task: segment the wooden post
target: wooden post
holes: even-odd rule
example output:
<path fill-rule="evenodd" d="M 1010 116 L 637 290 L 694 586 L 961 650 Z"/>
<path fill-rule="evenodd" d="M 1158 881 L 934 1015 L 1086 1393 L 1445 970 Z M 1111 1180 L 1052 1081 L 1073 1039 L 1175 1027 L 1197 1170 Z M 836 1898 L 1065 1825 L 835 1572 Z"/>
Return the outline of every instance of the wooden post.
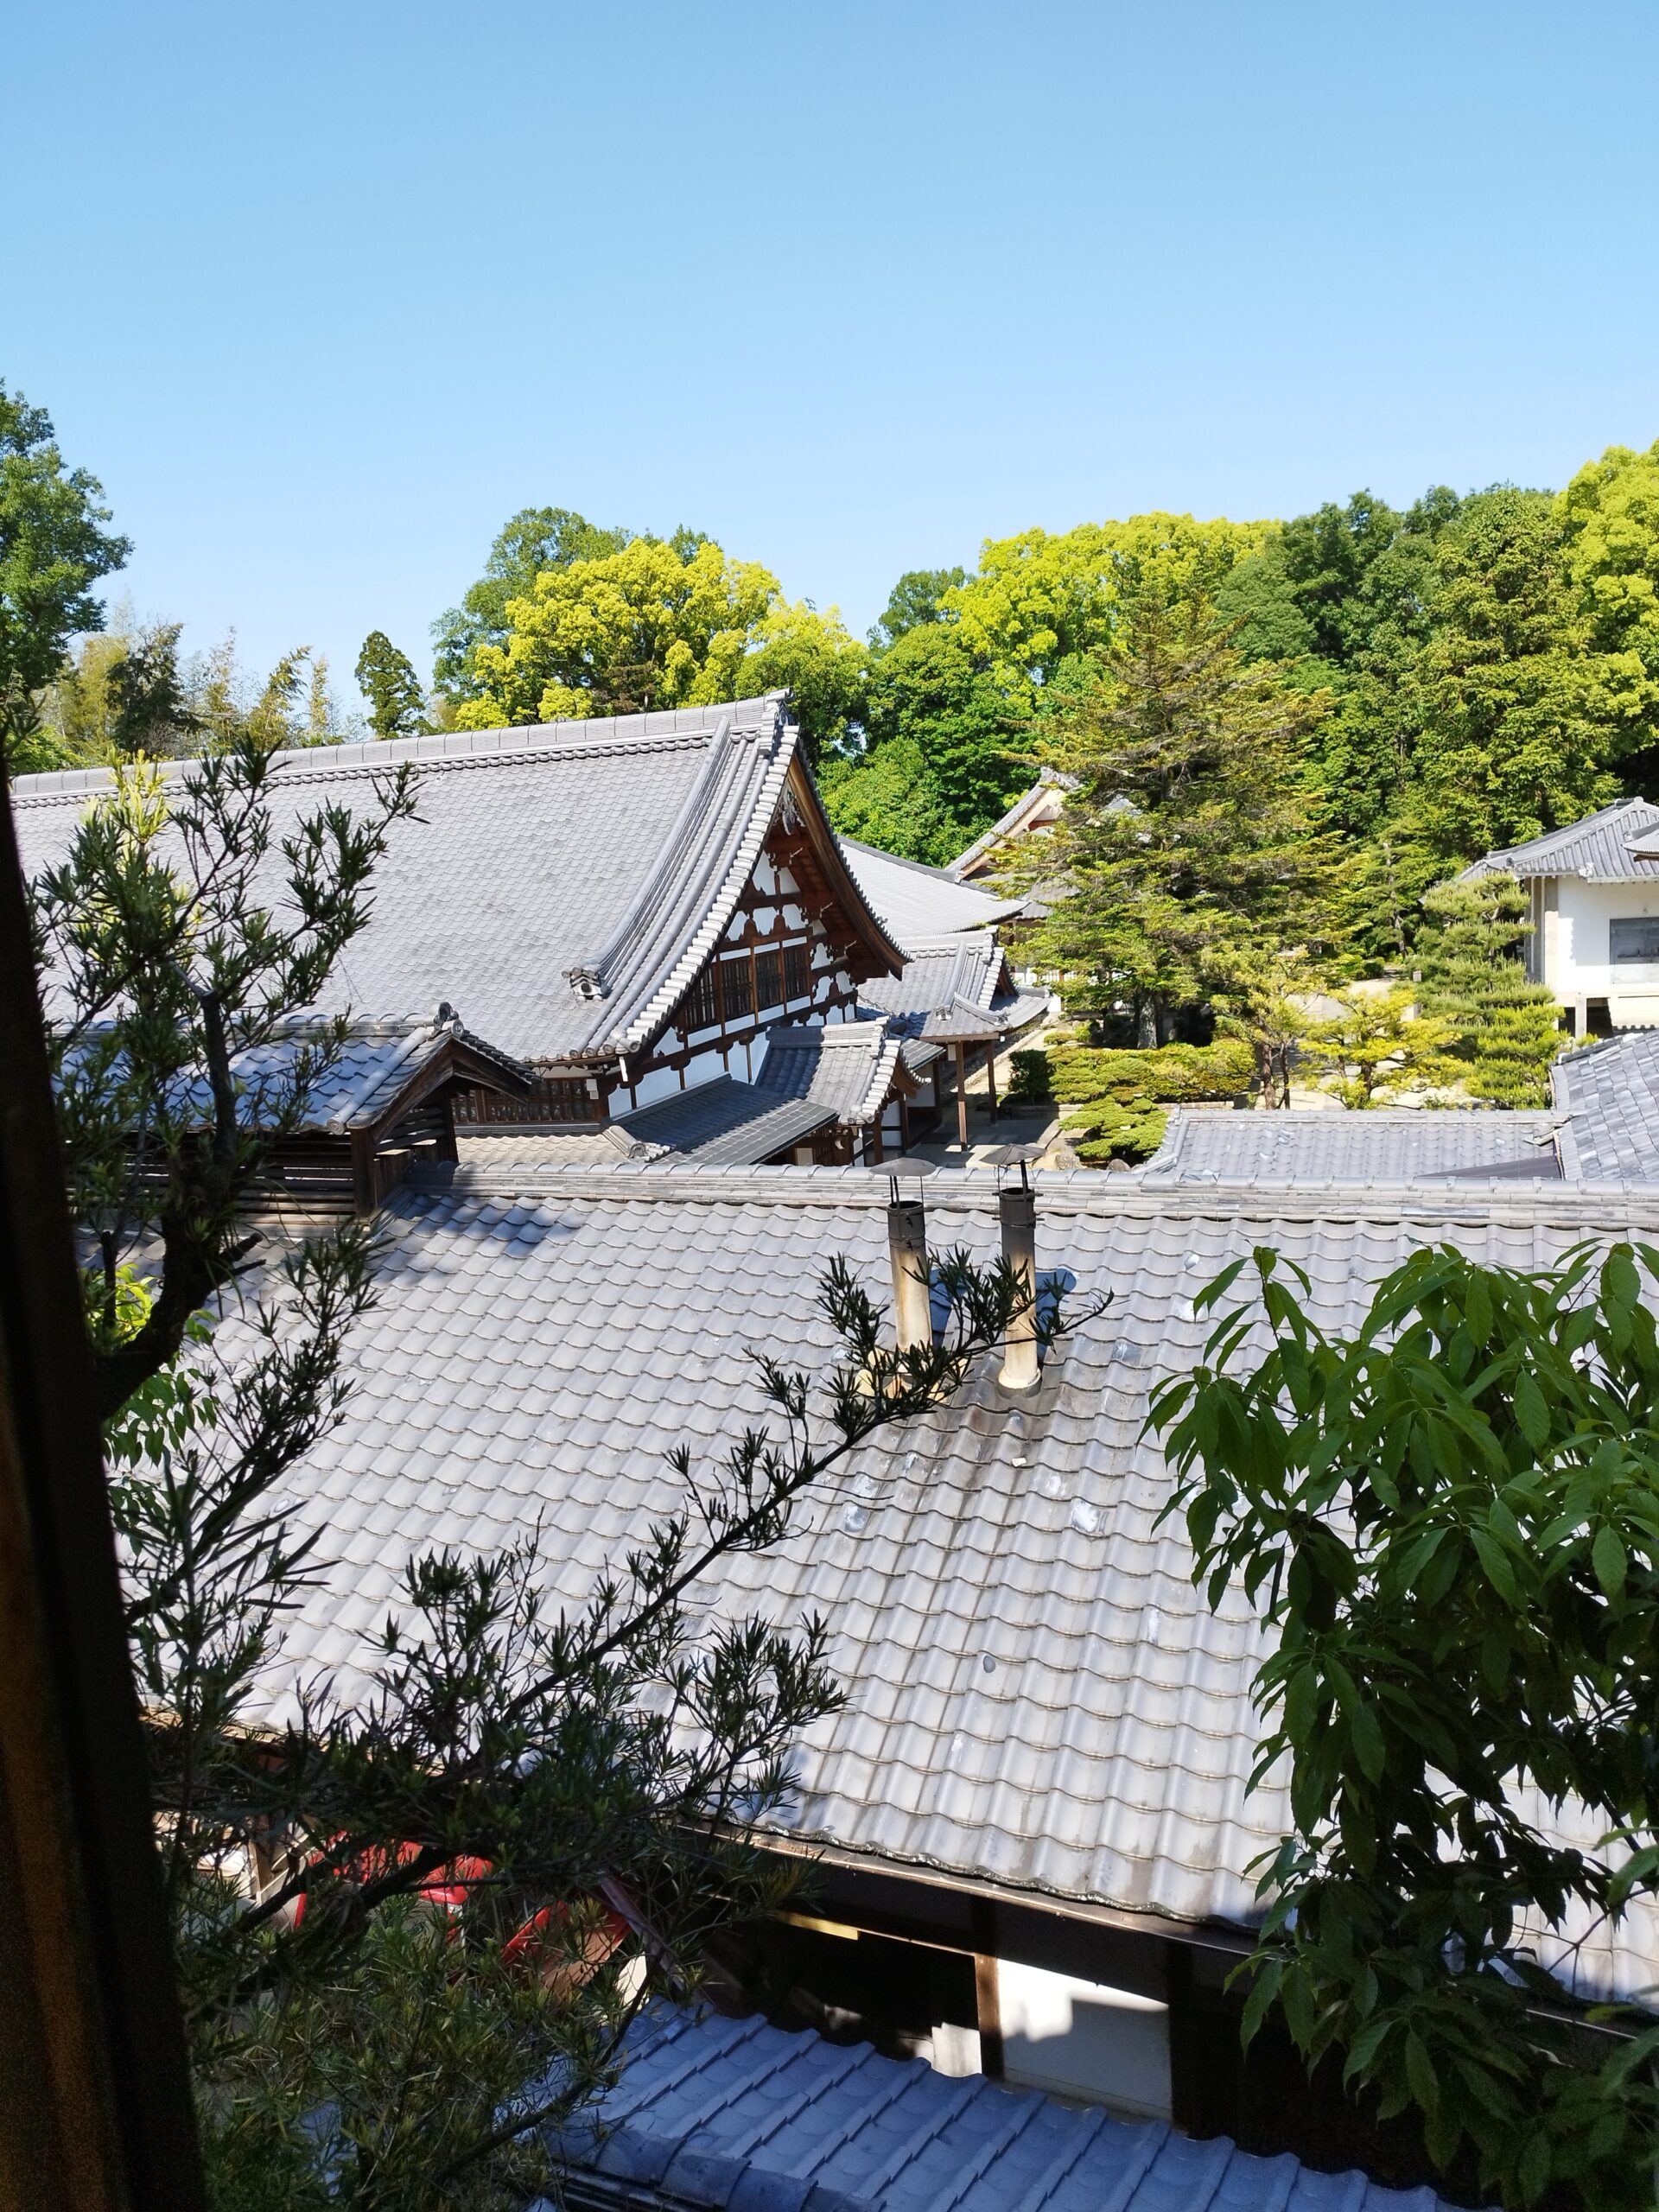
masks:
<path fill-rule="evenodd" d="M 995 1070 L 996 1040 L 992 1039 L 987 1047 L 987 1067 L 989 1112 L 993 1122 L 997 1117 L 999 1110 Z"/>
<path fill-rule="evenodd" d="M 976 2023 L 979 2035 L 981 2071 L 988 2081 L 1002 2080 L 1005 2071 L 1005 2050 L 1000 2003 L 995 1907 L 991 1902 L 976 1900 L 972 1910 Z"/>
<path fill-rule="evenodd" d="M 969 1146 L 967 1081 L 966 1076 L 965 1046 L 963 1041 L 958 1040 L 953 1045 L 956 1072 L 958 1141 L 960 1147 L 965 1152 Z"/>

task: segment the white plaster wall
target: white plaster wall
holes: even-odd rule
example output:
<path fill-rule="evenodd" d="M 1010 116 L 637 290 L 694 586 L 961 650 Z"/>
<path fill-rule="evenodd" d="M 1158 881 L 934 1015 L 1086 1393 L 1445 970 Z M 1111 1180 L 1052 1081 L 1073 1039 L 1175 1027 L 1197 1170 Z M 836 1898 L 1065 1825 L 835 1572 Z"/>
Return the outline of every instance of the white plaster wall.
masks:
<path fill-rule="evenodd" d="M 1172 2107 L 1167 2006 L 1157 1999 L 1002 1960 L 997 1967 L 999 2010 L 1003 2041 L 1005 2077 L 1009 2082 L 1084 2099 L 1131 2118 L 1170 2119 Z"/>
<path fill-rule="evenodd" d="M 1555 912 L 1546 916 L 1544 979 L 1565 1005 L 1592 998 L 1659 1000 L 1659 963 L 1610 962 L 1610 924 L 1613 919 L 1659 915 L 1659 883 L 1605 883 L 1567 876 L 1557 880 Z M 1611 1007 L 1615 1021 L 1620 1018 L 1621 1007 L 1615 1002 Z M 1649 1018 L 1630 1008 L 1630 1018 Z"/>

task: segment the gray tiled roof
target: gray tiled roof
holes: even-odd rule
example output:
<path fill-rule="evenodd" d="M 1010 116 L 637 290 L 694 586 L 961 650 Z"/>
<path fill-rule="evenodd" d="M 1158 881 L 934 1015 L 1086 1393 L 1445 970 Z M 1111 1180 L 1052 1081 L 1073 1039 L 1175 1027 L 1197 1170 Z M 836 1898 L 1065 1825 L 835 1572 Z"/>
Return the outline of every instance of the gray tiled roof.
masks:
<path fill-rule="evenodd" d="M 1535 876 L 1580 875 L 1596 880 L 1613 881 L 1646 880 L 1659 877 L 1659 858 L 1636 858 L 1630 846 L 1652 839 L 1659 828 L 1659 806 L 1637 798 L 1618 802 L 1563 828 L 1512 848 L 1490 853 L 1465 870 L 1465 879 L 1503 871 L 1524 880 Z"/>
<path fill-rule="evenodd" d="M 1164 1142 L 1141 1173 L 1147 1183 L 1293 1186 L 1417 1185 L 1440 1181 L 1560 1178 L 1560 1170 L 1553 1142 L 1556 1117 L 1549 1113 L 1405 1109 L 1391 1111 L 1294 1110 L 1272 1113 L 1179 1108 L 1171 1109 Z"/>
<path fill-rule="evenodd" d="M 461 1043 L 525 1087 L 532 1081 L 531 1071 L 450 1020 L 407 1018 L 353 1020 L 348 1034 L 311 1089 L 306 1128 L 336 1134 L 373 1123 L 425 1066 L 439 1058 L 452 1042 Z M 232 1072 L 240 1095 L 239 1114 L 246 1127 L 259 1127 L 271 1110 L 287 1108 L 298 1055 L 323 1035 L 317 1024 L 297 1019 L 286 1024 L 281 1037 L 232 1055 Z M 212 1110 L 211 1089 L 204 1074 L 171 1094 L 207 1119 Z"/>
<path fill-rule="evenodd" d="M 843 855 L 868 902 L 898 944 L 907 950 L 929 941 L 969 930 L 986 930 L 1021 911 L 1023 900 L 996 898 L 974 885 L 957 881 L 949 871 L 900 858 L 843 836 L 840 841 Z"/>
<path fill-rule="evenodd" d="M 1568 1176 L 1580 1179 L 1659 1182 L 1659 1031 L 1629 1031 L 1566 1054 L 1552 1069 L 1552 1090 L 1557 1108 L 1565 1117 L 1558 1138 Z"/>
<path fill-rule="evenodd" d="M 792 1098 L 726 1076 L 621 1116 L 614 1126 L 643 1146 L 671 1154 L 683 1160 L 715 1167 L 746 1166 L 762 1161 L 786 1146 L 804 1141 L 836 1120 L 834 1107 L 807 1098 Z"/>
<path fill-rule="evenodd" d="M 973 2076 L 951 2080 L 918 2060 L 892 2062 L 866 2045 L 835 2046 L 811 2031 L 792 2035 L 757 2018 L 734 2020 L 655 2007 L 629 2031 L 625 2075 L 590 2122 L 557 2139 L 571 2167 L 620 2205 L 648 2202 L 725 2212 L 1433 2212 L 1443 2203 L 1430 2189 L 1396 2192 L 1354 2173 L 1324 2175 L 1288 2157 L 1254 2157 L 1224 2138 L 1196 2142 L 1159 2123 L 1132 2125 Z"/>
<path fill-rule="evenodd" d="M 1659 1231 L 1659 1192 L 1530 1184 L 1344 1194 L 1163 1190 L 1081 1172 L 1040 1179 L 1039 1262 L 1115 1300 L 1055 1355 L 1036 1402 L 1010 1410 L 986 1371 L 952 1405 L 864 1447 L 849 1471 L 810 1497 L 780 1547 L 727 1562 L 706 1586 L 714 1612 L 825 1613 L 849 1704 L 802 1747 L 797 1834 L 819 1845 L 1150 1920 L 1251 1922 L 1256 1912 L 1250 1864 L 1281 1834 L 1287 1810 L 1278 1783 L 1246 1793 L 1258 1729 L 1249 1688 L 1263 1643 L 1252 1608 L 1236 1588 L 1210 1611 L 1179 1525 L 1157 1522 L 1169 1485 L 1160 1451 L 1141 1433 L 1150 1385 L 1196 1360 L 1209 1325 L 1192 1296 L 1227 1261 L 1269 1244 L 1307 1271 L 1309 1313 L 1327 1330 L 1355 1327 L 1374 1283 L 1417 1247 L 1448 1239 L 1484 1262 L 1548 1265 L 1584 1238 Z M 840 1253 L 879 1291 L 887 1281 L 883 1177 L 861 1170 L 709 1171 L 623 1166 L 584 1172 L 510 1170 L 399 1192 L 384 1217 L 383 1300 L 352 1338 L 358 1386 L 342 1426 L 318 1444 L 290 1483 L 329 1567 L 285 1637 L 296 1667 L 337 1669 L 346 1691 L 415 1551 L 444 1544 L 490 1551 L 542 1517 L 551 1588 L 572 1604 L 678 1494 L 664 1452 L 683 1440 L 704 1464 L 764 1414 L 750 1347 L 815 1368 L 833 1349 L 815 1297 L 821 1270 Z M 937 1174 L 926 1187 L 931 1243 L 991 1255 L 997 1243 L 990 1177 Z M 1659 1974 L 1659 1937 L 1644 1907 L 1615 1937 L 1599 1930 L 1578 1957 L 1585 1987 L 1643 1986 Z"/>
<path fill-rule="evenodd" d="M 779 805 L 798 736 L 778 694 L 736 703 L 624 717 L 307 750 L 283 754 L 272 800 L 276 845 L 299 818 L 327 804 L 370 807 L 377 779 L 399 760 L 420 766 L 420 821 L 397 824 L 374 879 L 374 918 L 343 957 L 320 1011 L 431 1005 L 444 998 L 500 1047 L 524 1058 L 601 1058 L 636 1048 L 656 1030 L 727 926 Z M 111 787 L 107 770 L 19 778 L 12 798 L 26 873 L 62 858 L 89 797 Z"/>
<path fill-rule="evenodd" d="M 845 1126 L 863 1127 L 879 1116 L 893 1081 L 899 1054 L 899 1037 L 885 1020 L 872 1020 L 827 1024 L 804 1022 L 778 1025 L 766 1033 L 766 1052 L 758 1081 L 759 1088 L 785 1097 L 804 1098 L 833 1108 L 836 1120 Z"/>
<path fill-rule="evenodd" d="M 861 987 L 860 998 L 865 1003 L 893 1015 L 922 1014 L 951 1007 L 958 999 L 988 1010 L 999 989 L 1010 993 L 1006 958 L 990 930 L 976 930 L 952 936 L 917 942 L 909 950 L 901 976 L 874 978 Z"/>

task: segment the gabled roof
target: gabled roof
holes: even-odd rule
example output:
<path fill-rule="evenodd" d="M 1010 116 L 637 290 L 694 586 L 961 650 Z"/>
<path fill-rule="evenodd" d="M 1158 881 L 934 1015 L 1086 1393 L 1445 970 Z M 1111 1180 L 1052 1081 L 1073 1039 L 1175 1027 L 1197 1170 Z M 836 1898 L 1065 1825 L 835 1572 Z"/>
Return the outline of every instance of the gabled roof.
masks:
<path fill-rule="evenodd" d="M 1505 1112 L 1455 1109 L 1239 1111 L 1175 1107 L 1170 1109 L 1164 1142 L 1139 1173 L 1147 1185 L 1202 1184 L 1262 1188 L 1356 1187 L 1368 1189 L 1440 1182 L 1561 1177 L 1554 1144 L 1556 1116 L 1546 1112 Z"/>
<path fill-rule="evenodd" d="M 467 1031 L 447 1007 L 433 1018 L 353 1020 L 347 1035 L 311 1089 L 304 1128 L 334 1135 L 372 1127 L 401 1102 L 415 1103 L 446 1082 L 457 1081 L 527 1096 L 534 1082 L 530 1070 Z M 286 1023 L 279 1038 L 232 1054 L 231 1065 L 245 1126 L 257 1128 L 290 1098 L 300 1057 L 323 1046 L 326 1033 L 321 1024 L 301 1019 Z M 173 1096 L 207 1121 L 212 1113 L 212 1093 L 204 1074 Z"/>
<path fill-rule="evenodd" d="M 1001 817 L 950 864 L 949 873 L 958 878 L 969 878 L 986 869 L 999 848 L 1055 821 L 1063 809 L 1065 791 L 1075 786 L 1075 779 L 1051 770 L 1014 801 Z"/>
<path fill-rule="evenodd" d="M 419 822 L 396 824 L 373 883 L 373 918 L 341 961 L 319 1011 L 455 1001 L 499 1047 L 526 1059 L 600 1061 L 642 1048 L 656 1034 L 725 929 L 779 811 L 808 838 L 859 934 L 856 968 L 893 972 L 901 960 L 845 868 L 778 693 L 728 705 L 283 753 L 271 799 L 276 848 L 298 819 L 327 804 L 365 809 L 387 767 L 408 760 L 420 767 Z M 25 872 L 32 874 L 64 855 L 88 798 L 112 787 L 108 770 L 18 778 L 12 796 Z M 188 762 L 166 768 L 169 779 L 188 772 Z M 275 896 L 278 861 L 267 864 Z"/>
<path fill-rule="evenodd" d="M 1562 1120 L 1558 1138 L 1565 1171 L 1575 1179 L 1659 1182 L 1659 1031 L 1628 1031 L 1567 1053 L 1551 1068 L 1552 1095 Z"/>
<path fill-rule="evenodd" d="M 1652 842 L 1659 831 L 1659 806 L 1641 798 L 1630 798 L 1615 803 L 1569 825 L 1512 848 L 1489 853 L 1463 872 L 1465 880 L 1496 873 L 1507 873 L 1522 880 L 1536 877 L 1580 876 L 1594 880 L 1638 881 L 1659 879 L 1659 855 L 1637 857 L 1631 846 Z"/>
<path fill-rule="evenodd" d="M 845 1127 L 862 1127 L 877 1119 L 892 1088 L 899 1061 L 899 1037 L 887 1021 L 877 1020 L 826 1024 L 804 1022 L 775 1026 L 766 1033 L 765 1058 L 757 1083 L 761 1089 L 781 1096 L 809 1099 L 832 1109 L 836 1120 Z"/>
<path fill-rule="evenodd" d="M 995 898 L 976 887 L 957 881 L 950 872 L 893 855 L 844 836 L 838 842 L 870 907 L 880 918 L 891 936 L 906 950 L 962 931 L 987 930 L 1022 911 L 1023 900 Z"/>
<path fill-rule="evenodd" d="M 1432 2190 L 1395 2191 L 1355 2173 L 1322 2174 L 1288 2157 L 1255 2157 L 1224 2138 L 1195 2142 L 1160 2123 L 1132 2125 L 1032 2092 L 1003 2088 L 977 2075 L 950 2079 L 919 2060 L 889 2061 L 867 2045 L 834 2046 L 812 2031 L 793 2035 L 755 2018 L 735 2020 L 654 2005 L 627 2032 L 623 2077 L 588 2120 L 556 2139 L 564 2159 L 582 2178 L 582 2202 L 675 2205 L 705 2212 L 1446 2212 Z"/>
<path fill-rule="evenodd" d="M 823 1612 L 849 1703 L 800 1747 L 798 1809 L 779 1832 L 860 1864 L 916 1870 L 977 1891 L 1063 1899 L 1066 1910 L 1148 1928 L 1258 1918 L 1252 1862 L 1275 1846 L 1289 1820 L 1281 1776 L 1247 1790 L 1261 1725 L 1250 1694 L 1264 1637 L 1241 1588 L 1209 1606 L 1179 1522 L 1159 1522 L 1171 1482 L 1160 1447 L 1143 1433 L 1149 1388 L 1195 1363 L 1211 1325 L 1193 1296 L 1228 1262 L 1268 1244 L 1306 1271 L 1311 1318 L 1328 1331 L 1353 1331 L 1376 1283 L 1414 1249 L 1448 1240 L 1482 1262 L 1534 1269 L 1586 1240 L 1659 1234 L 1659 1189 L 1541 1184 L 1351 1192 L 1161 1190 L 1085 1171 L 1039 1179 L 1038 1262 L 1114 1301 L 1059 1347 L 1033 1400 L 1011 1407 L 988 1363 L 950 1405 L 863 1446 L 844 1473 L 808 1497 L 780 1546 L 727 1560 L 698 1592 L 710 1618 Z M 415 1553 L 443 1544 L 493 1551 L 539 1516 L 553 1602 L 582 1604 L 597 1574 L 683 1495 L 664 1454 L 684 1440 L 704 1465 L 766 1412 L 750 1349 L 820 1368 L 834 1348 L 817 1301 L 819 1276 L 837 1254 L 887 1297 L 886 1177 L 860 1169 L 512 1168 L 399 1192 L 383 1217 L 382 1300 L 353 1332 L 353 1397 L 287 1484 L 326 1566 L 283 1637 L 297 1677 L 330 1668 L 348 1695 Z M 1642 1904 L 1618 1929 L 1593 1929 L 1569 1966 L 1585 1990 L 1637 1989 L 1659 1979 L 1659 1915 Z M 925 1186 L 931 1248 L 998 1251 L 993 1178 L 938 1173 Z M 1592 1849 L 1598 1823 L 1562 1823 Z"/>
<path fill-rule="evenodd" d="M 990 931 L 976 931 L 916 944 L 899 978 L 874 977 L 861 988 L 861 1001 L 887 1015 L 893 1030 L 904 1039 L 913 1065 L 925 1065 L 913 1050 L 918 1046 L 1001 1038 L 1027 1027 L 1046 1012 L 1048 1001 L 1042 994 L 1018 994 L 1013 985 L 1006 957 Z"/>

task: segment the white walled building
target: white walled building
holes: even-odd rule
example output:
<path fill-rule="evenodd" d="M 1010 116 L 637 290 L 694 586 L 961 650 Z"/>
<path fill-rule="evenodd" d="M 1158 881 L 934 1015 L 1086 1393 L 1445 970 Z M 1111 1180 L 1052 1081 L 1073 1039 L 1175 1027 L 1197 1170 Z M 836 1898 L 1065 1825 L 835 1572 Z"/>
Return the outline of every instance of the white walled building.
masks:
<path fill-rule="evenodd" d="M 1515 876 L 1531 894 L 1533 931 L 1526 950 L 1529 976 L 1548 985 L 1566 1008 L 1575 1034 L 1659 1023 L 1659 806 L 1641 799 L 1628 799 L 1516 848 L 1490 854 L 1465 872 L 1468 878 L 1501 872 Z"/>

